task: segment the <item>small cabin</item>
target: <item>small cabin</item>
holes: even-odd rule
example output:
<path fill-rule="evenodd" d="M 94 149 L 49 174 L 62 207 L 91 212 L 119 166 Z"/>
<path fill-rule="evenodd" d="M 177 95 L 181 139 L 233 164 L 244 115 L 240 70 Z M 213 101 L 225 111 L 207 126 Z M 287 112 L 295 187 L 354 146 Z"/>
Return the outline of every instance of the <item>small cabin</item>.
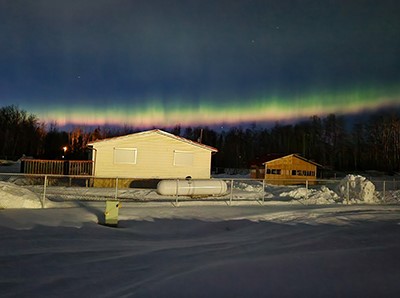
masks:
<path fill-rule="evenodd" d="M 264 163 L 265 167 L 265 179 L 270 182 L 279 182 L 279 184 L 293 184 L 299 182 L 310 181 L 312 182 L 316 180 L 317 174 L 317 169 L 320 165 L 312 161 L 306 159 L 297 154 L 292 154 L 280 158 L 274 159 Z"/>
<path fill-rule="evenodd" d="M 253 160 L 249 163 L 250 169 L 250 178 L 253 179 L 265 179 L 265 163 L 272 160 L 280 158 L 285 156 L 285 154 L 283 154 L 270 153 L 262 156 L 258 156 Z"/>
<path fill-rule="evenodd" d="M 157 129 L 96 141 L 87 145 L 92 149 L 93 171 L 94 177 L 118 177 L 144 179 L 162 179 L 175 178 L 184 179 L 188 177 L 195 179 L 209 179 L 211 174 L 211 157 L 213 153 L 218 152 L 215 148 L 183 138 L 161 130 Z"/>

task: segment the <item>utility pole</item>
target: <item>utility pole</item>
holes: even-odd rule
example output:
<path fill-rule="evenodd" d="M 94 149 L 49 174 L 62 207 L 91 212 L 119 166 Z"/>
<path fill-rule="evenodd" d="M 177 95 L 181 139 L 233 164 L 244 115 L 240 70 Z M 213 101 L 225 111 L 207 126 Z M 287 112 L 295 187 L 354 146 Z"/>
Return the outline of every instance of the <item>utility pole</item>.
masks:
<path fill-rule="evenodd" d="M 197 143 L 202 143 L 203 134 L 203 130 L 201 127 L 200 131 L 200 135 L 197 141 L 199 142 Z"/>

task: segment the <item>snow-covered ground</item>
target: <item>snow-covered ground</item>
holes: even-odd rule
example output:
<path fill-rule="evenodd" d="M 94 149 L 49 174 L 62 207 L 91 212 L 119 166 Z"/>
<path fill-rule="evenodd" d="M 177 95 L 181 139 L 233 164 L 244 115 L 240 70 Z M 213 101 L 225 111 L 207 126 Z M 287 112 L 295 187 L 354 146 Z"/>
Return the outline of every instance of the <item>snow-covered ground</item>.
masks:
<path fill-rule="evenodd" d="M 400 293 L 400 204 L 378 204 L 381 196 L 363 177 L 350 176 L 333 190 L 329 188 L 308 189 L 294 186 L 267 186 L 265 196 L 279 199 L 265 200 L 264 205 L 250 196 L 259 196 L 257 185 L 243 182 L 238 186 L 232 206 L 225 200 L 181 201 L 177 207 L 169 201 L 122 202 L 117 229 L 98 224 L 104 221 L 105 202 L 100 201 L 46 200 L 43 209 L 40 195 L 31 189 L 8 182 L 0 182 L 0 205 L 7 209 L 0 210 L 0 297 L 263 297 L 398 297 Z M 353 204 L 344 204 L 340 189 L 343 184 L 355 186 L 347 191 Z M 54 198 L 66 191 L 70 200 L 77 189 L 55 188 Z M 320 200 L 324 204 L 311 204 Z"/>
<path fill-rule="evenodd" d="M 36 209 L 12 209 L 0 211 L 0 231 L 2 239 L 0 249 L 0 297 L 248 297 L 398 297 L 400 290 L 400 206 L 361 205 L 325 206 L 281 205 L 237 205 L 186 203 L 177 208 L 167 203 L 125 203 L 120 210 L 119 229 L 96 224 L 104 212 L 104 204 L 100 202 L 84 202 L 68 208 Z"/>

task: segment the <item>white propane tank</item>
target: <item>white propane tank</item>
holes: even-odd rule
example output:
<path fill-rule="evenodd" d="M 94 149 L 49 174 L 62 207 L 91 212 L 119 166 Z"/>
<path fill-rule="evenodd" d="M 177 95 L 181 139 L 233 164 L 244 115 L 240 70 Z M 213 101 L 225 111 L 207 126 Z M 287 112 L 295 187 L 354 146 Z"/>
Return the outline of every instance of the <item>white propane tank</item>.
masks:
<path fill-rule="evenodd" d="M 221 180 L 193 180 L 189 179 L 185 180 L 174 180 L 162 180 L 158 183 L 157 188 L 157 193 L 161 195 L 196 196 L 221 195 L 227 192 L 227 185 L 225 181 Z"/>

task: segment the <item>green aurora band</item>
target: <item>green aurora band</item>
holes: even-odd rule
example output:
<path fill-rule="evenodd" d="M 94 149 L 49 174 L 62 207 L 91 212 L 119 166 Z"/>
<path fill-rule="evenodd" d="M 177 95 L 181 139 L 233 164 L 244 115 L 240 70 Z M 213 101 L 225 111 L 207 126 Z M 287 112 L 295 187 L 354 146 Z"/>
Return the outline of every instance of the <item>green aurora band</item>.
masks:
<path fill-rule="evenodd" d="M 88 105 L 48 106 L 47 111 L 29 109 L 43 121 L 48 122 L 55 122 L 59 125 L 125 125 L 137 127 L 172 127 L 179 124 L 183 126 L 231 124 L 258 122 L 294 121 L 315 115 L 322 116 L 332 113 L 339 114 L 356 114 L 381 108 L 400 107 L 400 85 L 395 85 L 390 87 L 358 88 L 337 92 L 322 91 L 300 94 L 293 94 L 284 96 L 267 94 L 243 98 L 232 97 L 221 100 L 213 98 L 201 99 L 197 105 L 181 97 L 159 99 L 155 96 L 144 97 L 143 104 L 137 104 L 138 100 L 132 100 L 135 104 L 118 103 L 115 99 L 113 105 L 99 106 L 94 107 Z"/>

